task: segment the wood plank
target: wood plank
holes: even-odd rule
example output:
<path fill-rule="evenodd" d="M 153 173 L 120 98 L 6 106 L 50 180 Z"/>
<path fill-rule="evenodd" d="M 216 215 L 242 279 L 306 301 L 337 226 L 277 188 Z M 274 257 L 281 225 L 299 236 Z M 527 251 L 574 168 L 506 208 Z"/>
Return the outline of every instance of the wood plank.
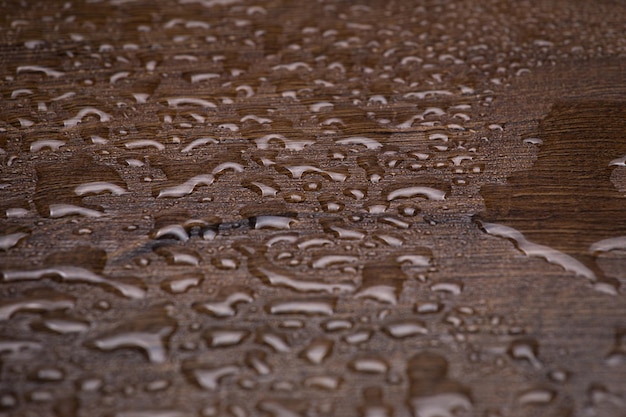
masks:
<path fill-rule="evenodd" d="M 626 407 L 626 256 L 626 43 L 626 4 L 618 1 L 415 1 L 395 2 L 192 0 L 0 2 L 0 253 L 0 416 L 113 416 L 117 417 L 300 416 L 622 416 Z"/>

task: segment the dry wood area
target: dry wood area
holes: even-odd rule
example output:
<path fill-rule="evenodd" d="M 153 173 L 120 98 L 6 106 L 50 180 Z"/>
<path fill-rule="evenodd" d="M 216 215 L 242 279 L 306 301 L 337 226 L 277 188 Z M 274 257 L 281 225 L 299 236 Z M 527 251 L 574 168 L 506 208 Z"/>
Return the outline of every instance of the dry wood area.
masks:
<path fill-rule="evenodd" d="M 623 1 L 488 1 L 118 0 L 12 1 L 0 1 L 0 304 L 0 416 L 223 417 L 392 417 L 624 417 L 626 410 L 626 5 Z"/>

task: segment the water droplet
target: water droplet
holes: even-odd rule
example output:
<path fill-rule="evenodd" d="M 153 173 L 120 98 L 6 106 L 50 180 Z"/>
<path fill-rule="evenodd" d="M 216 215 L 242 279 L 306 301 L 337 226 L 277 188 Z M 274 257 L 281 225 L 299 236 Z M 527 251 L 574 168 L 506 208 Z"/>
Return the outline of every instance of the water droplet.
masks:
<path fill-rule="evenodd" d="M 386 192 L 387 198 L 386 196 L 387 201 L 391 201 L 402 198 L 412 198 L 418 196 L 424 197 L 431 200 L 444 200 L 446 195 L 445 185 L 440 188 L 436 188 L 429 186 L 415 185 L 417 186 L 395 186 Z M 444 187 L 444 190 L 440 189 Z"/>
<path fill-rule="evenodd" d="M 448 293 L 454 295 L 461 295 L 463 288 L 463 284 L 460 282 L 447 281 L 449 282 L 443 282 L 435 283 L 430 286 L 430 289 L 435 292 L 439 292 Z"/>
<path fill-rule="evenodd" d="M 57 78 L 61 77 L 66 73 L 59 71 L 44 66 L 34 65 L 26 65 L 24 66 L 17 66 L 16 73 L 18 74 L 26 72 L 40 72 L 50 77 Z"/>
<path fill-rule="evenodd" d="M 321 375 L 309 377 L 304 380 L 304 386 L 328 391 L 335 391 L 339 389 L 342 383 L 342 379 L 340 377 L 327 375 Z"/>
<path fill-rule="evenodd" d="M 101 379 L 97 378 L 89 378 L 78 381 L 77 385 L 81 391 L 92 392 L 97 391 L 101 389 L 103 385 L 103 381 Z"/>
<path fill-rule="evenodd" d="M 240 344 L 250 333 L 246 330 L 227 328 L 211 328 L 204 333 L 204 337 L 209 347 L 228 347 Z"/>
<path fill-rule="evenodd" d="M 538 355 L 539 345 L 537 341 L 533 339 L 519 339 L 512 342 L 508 348 L 508 352 L 511 357 L 515 359 L 522 359 L 527 361 L 534 367 L 538 369 L 542 369 L 542 365 L 537 357 Z"/>
<path fill-rule="evenodd" d="M 56 382 L 61 381 L 65 378 L 65 374 L 63 370 L 58 368 L 48 367 L 43 367 L 45 368 L 40 368 L 35 371 L 31 376 L 31 378 L 37 381 L 46 382 Z"/>
<path fill-rule="evenodd" d="M 379 357 L 363 357 L 354 360 L 349 363 L 349 368 L 356 372 L 368 374 L 380 374 L 388 372 L 389 366 L 386 361 Z"/>
<path fill-rule="evenodd" d="M 353 345 L 360 344 L 366 342 L 372 338 L 373 332 L 369 330 L 363 330 L 344 336 L 343 340 L 347 343 Z"/>
<path fill-rule="evenodd" d="M 397 338 L 403 338 L 427 334 L 428 330 L 424 323 L 420 321 L 416 320 L 404 320 L 387 324 L 384 328 L 385 332 L 392 337 Z"/>
<path fill-rule="evenodd" d="M 107 192 L 115 196 L 126 194 L 127 192 L 124 188 L 112 183 L 104 181 L 95 181 L 81 184 L 75 187 L 74 191 L 77 196 L 83 196 L 89 194 L 99 194 L 105 192 Z"/>
<path fill-rule="evenodd" d="M 444 305 L 440 303 L 436 302 L 422 302 L 424 303 L 420 303 L 416 304 L 415 308 L 415 312 L 419 314 L 434 314 L 440 312 L 444 307 Z"/>
<path fill-rule="evenodd" d="M 567 382 L 571 375 L 568 371 L 559 369 L 551 370 L 548 374 L 549 379 L 555 382 L 559 383 L 563 383 Z"/>
<path fill-rule="evenodd" d="M 48 314 L 41 322 L 35 322 L 30 325 L 35 330 L 46 330 L 60 334 L 83 333 L 89 330 L 90 326 L 90 323 L 86 321 L 63 316 L 64 315 L 52 315 Z"/>
<path fill-rule="evenodd" d="M 99 285 L 108 289 L 112 289 L 126 297 L 131 298 L 143 298 L 145 295 L 145 291 L 140 284 L 132 284 L 104 277 L 98 273 L 103 267 L 106 260 L 106 253 L 100 250 L 87 247 L 80 247 L 71 252 L 57 252 L 52 254 L 46 259 L 45 264 L 48 265 L 38 269 L 26 270 L 5 270 L 3 273 L 3 278 L 5 282 L 18 281 L 40 280 L 45 277 L 53 276 L 59 279 L 63 282 L 78 282 Z M 86 267 L 71 265 L 75 262 L 80 260 Z"/>
<path fill-rule="evenodd" d="M 376 154 L 372 154 L 368 155 L 362 155 L 357 158 L 357 162 L 360 168 L 364 170 L 369 181 L 373 183 L 377 183 L 383 179 L 384 175 L 384 170 L 380 165 Z M 357 197 L 362 194 L 357 191 L 355 195 Z"/>
<path fill-rule="evenodd" d="M 145 387 L 145 390 L 149 392 L 155 392 L 167 390 L 170 386 L 171 382 L 166 379 L 160 379 L 148 383 Z"/>
<path fill-rule="evenodd" d="M 276 301 L 268 305 L 268 311 L 273 314 L 287 314 L 320 315 L 332 315 L 334 312 L 334 307 L 336 303 L 336 299 L 292 299 L 294 300 Z"/>
<path fill-rule="evenodd" d="M 614 344 L 611 351 L 604 360 L 606 364 L 613 367 L 623 365 L 626 361 L 626 329 L 622 328 L 618 328 L 615 332 L 614 340 Z"/>
<path fill-rule="evenodd" d="M 35 291 L 31 291 L 24 297 L 0 303 L 0 320 L 7 320 L 19 312 L 42 312 L 64 310 L 72 309 L 75 305 L 75 298 L 52 290 L 47 290 L 42 288 Z"/>
<path fill-rule="evenodd" d="M 373 299 L 383 303 L 396 304 L 404 283 L 407 278 L 396 258 L 392 256 L 391 257 L 375 262 L 368 263 L 364 266 L 362 274 L 362 283 L 361 288 L 356 297 Z"/>
<path fill-rule="evenodd" d="M 256 339 L 257 343 L 266 345 L 271 348 L 278 353 L 286 353 L 291 351 L 291 347 L 283 335 L 278 334 L 266 329 L 257 331 L 257 337 Z"/>
<path fill-rule="evenodd" d="M 167 360 L 169 338 L 175 331 L 177 327 L 177 322 L 173 319 L 167 316 L 163 310 L 156 309 L 152 312 L 146 313 L 122 324 L 109 333 L 104 334 L 89 342 L 89 345 L 102 351 L 108 351 L 127 348 L 140 349 L 152 363 L 161 363 Z"/>
<path fill-rule="evenodd" d="M 193 415 L 182 411 L 174 410 L 164 410 L 148 409 L 146 410 L 142 410 L 122 411 L 118 412 L 113 415 L 115 417 L 189 417 Z"/>
<path fill-rule="evenodd" d="M 366 387 L 363 391 L 363 405 L 359 406 L 359 415 L 363 417 L 391 417 L 394 413 L 394 409 L 384 401 L 384 391 L 379 387 L 373 386 L 371 387 Z"/>
<path fill-rule="evenodd" d="M 182 366 L 183 372 L 191 381 L 203 389 L 213 391 L 217 390 L 221 382 L 226 379 L 239 374 L 241 370 L 240 367 L 233 365 L 226 365 L 216 366 L 205 364 L 197 364 L 191 361 L 184 362 Z"/>
<path fill-rule="evenodd" d="M 55 218 L 78 214 L 89 217 L 101 217 L 103 213 L 100 207 L 83 203 L 83 198 L 90 194 L 108 192 L 115 196 L 120 196 L 126 193 L 126 185 L 117 172 L 111 167 L 96 163 L 89 157 L 81 155 L 76 155 L 66 161 L 45 163 L 37 166 L 37 185 L 34 200 L 35 205 L 41 215 Z"/>
<path fill-rule="evenodd" d="M 517 230 L 501 224 L 489 223 L 480 224 L 484 231 L 489 234 L 508 239 L 513 240 L 518 248 L 528 256 L 535 256 L 543 258 L 552 263 L 559 265 L 565 270 L 587 278 L 594 281 L 596 277 L 594 272 L 575 258 L 565 253 L 547 246 L 537 244 L 527 240 L 525 236 Z"/>
<path fill-rule="evenodd" d="M 329 357 L 332 353 L 333 348 L 334 344 L 332 340 L 324 338 L 317 338 L 310 343 L 301 353 L 300 356 L 306 359 L 313 364 L 319 365 Z"/>
<path fill-rule="evenodd" d="M 201 274 L 190 274 L 186 275 L 172 277 L 168 278 L 161 283 L 161 288 L 170 293 L 175 294 L 181 294 L 186 292 L 195 287 L 199 287 L 204 279 Z"/>
<path fill-rule="evenodd" d="M 251 273 L 259 278 L 268 285 L 278 287 L 286 287 L 299 292 L 321 292 L 334 293 L 339 292 L 348 293 L 353 292 L 355 288 L 353 284 L 347 283 L 330 283 L 315 281 L 294 276 L 291 272 L 275 267 L 265 260 L 266 256 L 264 252 L 255 253 L 248 258 L 248 266 Z"/>
<path fill-rule="evenodd" d="M 89 116 L 94 115 L 98 117 L 100 122 L 109 122 L 111 119 L 111 115 L 101 110 L 94 107 L 84 107 L 73 117 L 69 119 L 63 121 L 65 127 L 74 127 L 81 123 L 84 118 Z"/>
<path fill-rule="evenodd" d="M 623 221 L 619 214 L 625 198 L 615 187 L 610 178 L 613 167 L 609 165 L 614 158 L 623 156 L 626 152 L 621 139 L 625 127 L 623 102 L 581 101 L 558 101 L 546 117 L 540 122 L 537 137 L 544 141 L 539 150 L 538 159 L 530 169 L 513 174 L 507 181 L 507 185 L 486 185 L 481 188 L 481 193 L 485 199 L 487 210 L 477 217 L 487 233 L 514 240 L 518 248 L 529 256 L 539 256 L 593 282 L 598 281 L 603 282 L 599 289 L 616 293 L 617 282 L 607 278 L 596 262 L 595 254 L 590 248 L 598 241 L 626 235 Z M 568 232 L 555 234 L 555 230 Z"/>
<path fill-rule="evenodd" d="M 342 145 L 360 145 L 364 146 L 368 149 L 372 149 L 373 150 L 378 149 L 382 147 L 381 143 L 371 138 L 360 136 L 355 136 L 336 141 L 337 144 Z"/>
<path fill-rule="evenodd" d="M 320 221 L 324 229 L 327 233 L 331 233 L 340 239 L 344 239 L 361 240 L 365 237 L 365 233 L 362 231 L 357 229 L 345 227 L 342 222 L 336 219 L 332 219 L 328 220 L 324 220 Z"/>
<path fill-rule="evenodd" d="M 234 258 L 224 257 L 222 258 L 213 258 L 212 262 L 214 266 L 218 268 L 218 269 L 227 270 L 236 270 L 239 266 L 239 261 Z"/>
<path fill-rule="evenodd" d="M 267 361 L 267 356 L 266 352 L 259 350 L 251 350 L 246 353 L 245 362 L 247 365 L 259 375 L 268 375 L 272 373 L 272 369 Z"/>
<path fill-rule="evenodd" d="M 342 319 L 335 319 L 324 322 L 322 326 L 326 332 L 334 332 L 344 330 L 348 330 L 352 328 L 353 324 L 351 321 Z"/>
<path fill-rule="evenodd" d="M 252 190 L 263 197 L 275 197 L 280 192 L 280 188 L 276 185 L 274 181 L 268 178 L 260 178 L 252 180 L 245 180 L 242 184 L 243 186 Z"/>
<path fill-rule="evenodd" d="M 34 353 L 35 351 L 39 351 L 43 349 L 41 343 L 33 341 L 25 340 L 14 339 L 5 337 L 0 337 L 0 351 L 9 354 L 9 356 L 14 354 L 26 352 L 27 353 Z"/>
<path fill-rule="evenodd" d="M 270 215 L 266 216 L 256 216 L 251 218 L 252 224 L 255 229 L 275 229 L 279 230 L 284 229 L 290 229 L 295 220 L 291 218 L 287 217 L 279 216 L 273 216 Z"/>
<path fill-rule="evenodd" d="M 219 301 L 210 301 L 195 303 L 194 306 L 196 310 L 213 315 L 218 318 L 232 317 L 237 313 L 236 306 L 242 303 L 250 303 L 254 300 L 252 292 L 248 288 L 232 287 L 225 287 L 219 290 L 218 297 Z"/>
<path fill-rule="evenodd" d="M 308 406 L 308 401 L 298 400 L 292 399 L 294 400 L 262 400 L 257 405 L 257 409 L 263 412 L 268 413 L 274 417 L 302 417 L 304 412 Z"/>
<path fill-rule="evenodd" d="M 461 384 L 448 376 L 448 361 L 443 357 L 437 354 L 429 352 L 421 352 L 409 359 L 407 366 L 407 372 L 409 380 L 409 389 L 408 404 L 414 416 L 449 416 L 453 413 L 470 413 L 473 407 L 469 390 Z"/>
<path fill-rule="evenodd" d="M 333 181 L 338 182 L 345 182 L 348 177 L 348 173 L 337 170 L 329 171 L 331 170 L 325 170 L 312 165 L 285 165 L 282 169 L 286 170 L 293 179 L 300 179 L 306 174 L 319 174 Z"/>
<path fill-rule="evenodd" d="M 4 410 L 13 408 L 17 406 L 18 405 L 18 401 L 16 397 L 13 393 L 4 393 L 0 394 L 0 407 Z"/>
<path fill-rule="evenodd" d="M 556 393 L 554 391 L 547 389 L 530 389 L 518 395 L 517 400 L 520 405 L 546 405 L 553 401 L 555 397 Z"/>

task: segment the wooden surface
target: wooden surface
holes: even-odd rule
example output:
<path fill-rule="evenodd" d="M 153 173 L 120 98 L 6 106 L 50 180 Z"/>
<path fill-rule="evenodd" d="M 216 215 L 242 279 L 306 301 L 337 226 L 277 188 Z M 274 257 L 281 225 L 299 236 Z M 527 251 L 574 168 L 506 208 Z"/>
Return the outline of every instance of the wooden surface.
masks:
<path fill-rule="evenodd" d="M 0 415 L 154 417 L 207 416 L 411 416 L 415 417 L 626 416 L 626 163 L 626 5 L 620 1 L 315 1 L 172 0 L 156 1 L 0 1 L 0 387 Z"/>

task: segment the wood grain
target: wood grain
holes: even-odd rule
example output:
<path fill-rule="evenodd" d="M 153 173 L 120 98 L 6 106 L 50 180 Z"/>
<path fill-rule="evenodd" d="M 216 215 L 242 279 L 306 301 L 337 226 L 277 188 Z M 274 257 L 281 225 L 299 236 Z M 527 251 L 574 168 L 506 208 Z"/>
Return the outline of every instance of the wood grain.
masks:
<path fill-rule="evenodd" d="M 203 0 L 1 2 L 0 57 L 0 416 L 112 416 L 116 417 L 243 416 L 491 416 L 623 416 L 626 409 L 625 197 L 626 193 L 626 5 L 617 1 L 391 1 L 343 2 Z"/>

